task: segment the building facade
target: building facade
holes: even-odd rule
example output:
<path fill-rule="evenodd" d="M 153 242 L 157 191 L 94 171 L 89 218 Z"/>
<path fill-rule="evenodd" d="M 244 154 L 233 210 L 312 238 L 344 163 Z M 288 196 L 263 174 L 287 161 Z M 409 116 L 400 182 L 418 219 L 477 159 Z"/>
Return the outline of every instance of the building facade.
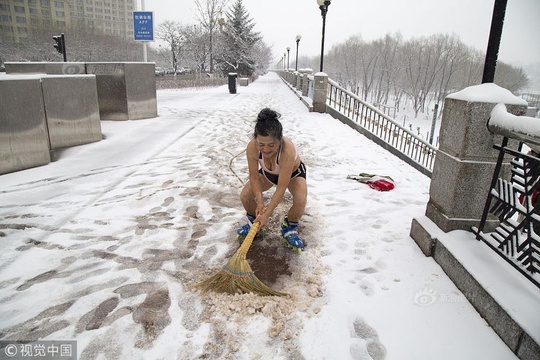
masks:
<path fill-rule="evenodd" d="M 60 30 L 79 27 L 97 31 L 102 33 L 121 37 L 128 40 L 133 39 L 133 11 L 137 11 L 137 0 L 0 0 L 0 42 L 23 42 L 31 37 L 34 32 L 51 28 Z"/>

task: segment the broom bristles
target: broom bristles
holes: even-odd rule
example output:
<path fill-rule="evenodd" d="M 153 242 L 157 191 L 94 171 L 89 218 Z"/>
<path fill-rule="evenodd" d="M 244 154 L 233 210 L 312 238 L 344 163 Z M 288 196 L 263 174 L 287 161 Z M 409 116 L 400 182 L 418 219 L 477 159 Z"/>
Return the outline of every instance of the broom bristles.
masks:
<path fill-rule="evenodd" d="M 246 259 L 247 252 L 259 228 L 260 223 L 256 221 L 252 226 L 248 234 L 240 247 L 225 266 L 218 273 L 207 279 L 197 284 L 196 287 L 201 289 L 205 293 L 209 291 L 232 294 L 241 293 L 253 293 L 264 296 L 283 296 L 287 294 L 273 290 L 257 278 Z"/>

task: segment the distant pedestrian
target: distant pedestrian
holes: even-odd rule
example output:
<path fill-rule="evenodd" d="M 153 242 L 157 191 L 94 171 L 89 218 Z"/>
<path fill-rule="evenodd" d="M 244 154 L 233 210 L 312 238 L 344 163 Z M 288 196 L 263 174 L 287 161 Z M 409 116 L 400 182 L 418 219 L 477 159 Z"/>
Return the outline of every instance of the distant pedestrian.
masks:
<path fill-rule="evenodd" d="M 257 221 L 261 223 L 261 228 L 266 225 L 274 210 L 282 200 L 287 188 L 293 197 L 293 203 L 281 225 L 281 234 L 284 241 L 288 246 L 296 250 L 302 249 L 304 245 L 297 232 L 299 221 L 304 213 L 307 197 L 306 168 L 299 155 L 297 149 L 291 140 L 283 135 L 282 125 L 278 119 L 282 116 L 274 110 L 264 108 L 258 115 L 255 126 L 253 139 L 249 141 L 246 151 L 249 173 L 249 180 L 242 190 L 240 196 L 243 206 L 247 213 L 248 222 L 237 230 L 240 239 L 246 236 L 253 222 Z M 268 204 L 264 203 L 263 192 L 275 186 L 277 187 Z"/>

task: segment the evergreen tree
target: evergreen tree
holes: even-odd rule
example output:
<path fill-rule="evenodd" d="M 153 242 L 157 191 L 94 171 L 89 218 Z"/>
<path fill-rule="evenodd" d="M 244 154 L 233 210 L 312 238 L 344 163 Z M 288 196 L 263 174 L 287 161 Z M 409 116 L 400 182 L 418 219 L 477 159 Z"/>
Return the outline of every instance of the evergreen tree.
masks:
<path fill-rule="evenodd" d="M 242 0 L 237 0 L 226 14 L 227 20 L 223 27 L 222 38 L 223 36 L 223 47 L 220 56 L 219 63 L 221 70 L 225 73 L 233 71 L 246 76 L 251 76 L 255 71 L 258 65 L 256 59 L 255 46 L 261 38 L 260 34 L 254 31 L 254 24 L 243 4 Z"/>

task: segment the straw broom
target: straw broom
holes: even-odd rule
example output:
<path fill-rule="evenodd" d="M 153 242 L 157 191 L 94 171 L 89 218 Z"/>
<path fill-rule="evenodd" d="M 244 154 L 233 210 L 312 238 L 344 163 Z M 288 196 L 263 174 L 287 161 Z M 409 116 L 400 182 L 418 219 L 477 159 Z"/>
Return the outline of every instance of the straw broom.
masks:
<path fill-rule="evenodd" d="M 197 284 L 196 287 L 201 289 L 205 293 L 209 291 L 232 294 L 241 293 L 252 293 L 264 296 L 283 296 L 287 294 L 279 292 L 273 290 L 258 279 L 255 275 L 246 259 L 247 253 L 260 226 L 260 222 L 255 222 L 250 229 L 245 239 L 240 247 L 229 261 L 218 273 L 207 279 Z"/>

